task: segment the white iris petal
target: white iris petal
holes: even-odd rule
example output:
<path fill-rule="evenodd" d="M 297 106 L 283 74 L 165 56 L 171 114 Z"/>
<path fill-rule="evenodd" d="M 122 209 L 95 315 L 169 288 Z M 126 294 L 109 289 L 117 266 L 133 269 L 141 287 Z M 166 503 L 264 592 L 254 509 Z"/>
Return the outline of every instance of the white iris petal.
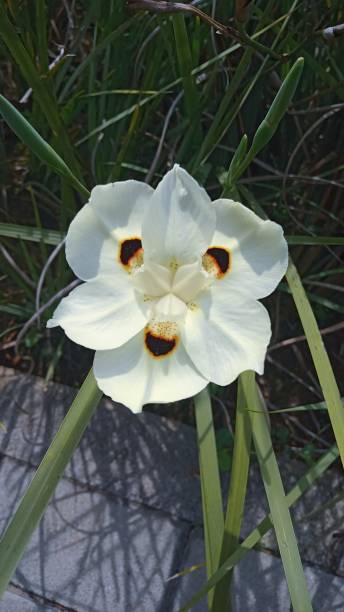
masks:
<path fill-rule="evenodd" d="M 272 292 L 285 273 L 288 259 L 286 243 L 281 226 L 269 221 L 264 221 L 241 204 L 223 198 L 211 204 L 207 194 L 186 171 L 176 165 L 161 181 L 155 191 L 143 183 L 128 181 L 94 187 L 89 201 L 76 216 L 69 229 L 66 244 L 67 259 L 74 272 L 86 282 L 61 301 L 48 325 L 52 327 L 61 325 L 69 337 L 82 345 L 96 349 L 94 371 L 99 387 L 107 394 L 138 412 L 144 403 L 175 401 L 195 394 L 211 382 L 223 385 L 229 384 L 244 370 L 253 369 L 259 373 L 263 372 L 266 348 L 270 338 L 270 322 L 267 310 L 256 300 Z"/>
<path fill-rule="evenodd" d="M 173 272 L 165 267 L 153 262 L 148 262 L 143 264 L 142 268 L 137 271 L 133 276 L 133 284 L 138 290 L 149 296 L 162 296 L 166 294 L 171 290 L 173 277 Z"/>
<path fill-rule="evenodd" d="M 190 263 L 202 255 L 211 241 L 215 227 L 215 212 L 211 205 L 211 201 L 205 190 L 184 170 L 176 164 L 173 169 L 166 174 L 157 187 L 151 199 L 142 227 L 142 239 L 144 251 L 147 257 L 167 266 L 174 261 L 178 264 Z"/>
<path fill-rule="evenodd" d="M 206 287 L 212 282 L 209 276 L 202 267 L 200 259 L 199 261 L 181 266 L 176 272 L 173 282 L 173 292 L 183 300 L 186 302 L 190 302 Z"/>
<path fill-rule="evenodd" d="M 155 314 L 158 319 L 164 321 L 177 322 L 182 322 L 185 316 L 187 311 L 187 307 L 185 303 L 179 298 L 172 293 L 168 293 L 157 302 L 155 309 Z"/>

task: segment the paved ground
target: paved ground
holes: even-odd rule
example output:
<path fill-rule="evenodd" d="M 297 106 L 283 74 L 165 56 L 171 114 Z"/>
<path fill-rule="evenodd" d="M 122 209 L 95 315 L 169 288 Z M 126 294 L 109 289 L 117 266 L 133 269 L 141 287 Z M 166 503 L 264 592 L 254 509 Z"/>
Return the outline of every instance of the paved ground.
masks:
<path fill-rule="evenodd" d="M 72 460 L 0 606 L 0 612 L 38 612 L 60 610 L 77 612 L 177 612 L 184 601 L 200 587 L 205 576 L 201 570 L 172 581 L 167 579 L 183 568 L 203 561 L 204 555 L 201 521 L 200 487 L 195 432 L 190 428 L 148 413 L 135 416 L 124 407 L 105 400 L 98 409 L 78 450 Z M 76 391 L 53 383 L 45 387 L 41 380 L 2 369 L 0 373 L 0 419 L 6 428 L 0 430 L 0 531 L 4 528 L 34 472 Z M 344 611 L 344 534 L 343 530 L 344 500 L 313 513 L 341 491 L 342 481 L 335 470 L 323 477 L 316 489 L 309 492 L 295 510 L 295 516 L 299 519 L 296 529 L 316 612 Z M 234 599 L 237 612 L 289 612 L 290 604 L 280 560 L 276 555 L 276 546 L 272 533 L 263 540 L 264 551 L 251 551 L 235 571 Z M 265 495 L 256 466 L 252 466 L 244 527 L 246 534 L 266 513 Z M 287 489 L 306 468 L 299 462 L 286 463 L 282 458 L 281 465 Z M 193 609 L 199 612 L 207 610 L 203 602 Z M 299 520 L 311 513 L 310 520 Z"/>

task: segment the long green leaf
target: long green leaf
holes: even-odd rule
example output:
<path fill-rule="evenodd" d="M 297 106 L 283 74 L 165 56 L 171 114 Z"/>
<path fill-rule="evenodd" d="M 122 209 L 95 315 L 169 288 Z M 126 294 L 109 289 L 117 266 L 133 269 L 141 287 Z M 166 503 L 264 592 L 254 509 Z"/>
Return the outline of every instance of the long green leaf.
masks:
<path fill-rule="evenodd" d="M 205 542 L 207 571 L 209 577 L 217 570 L 219 562 L 224 527 L 224 523 L 221 486 L 218 465 L 212 410 L 208 389 L 204 389 L 195 398 L 195 413 L 198 441 L 201 485 Z M 211 606 L 212 598 L 212 594 L 210 594 L 209 603 Z"/>
<path fill-rule="evenodd" d="M 329 415 L 343 465 L 344 467 L 344 408 L 342 404 L 339 391 L 330 361 L 327 353 L 312 309 L 295 266 L 290 258 L 286 276 L 307 340 L 327 406 Z"/>
<path fill-rule="evenodd" d="M 61 242 L 65 235 L 64 233 L 52 230 L 16 224 L 4 223 L 0 223 L 0 236 L 4 237 L 13 238 L 35 242 L 43 242 L 50 245 L 56 245 Z"/>
<path fill-rule="evenodd" d="M 35 242 L 40 242 L 42 241 L 47 244 L 56 245 L 64 238 L 65 234 L 54 230 L 16 224 L 4 223 L 0 223 L 0 236 L 12 238 L 18 238 Z M 318 237 L 296 236 L 285 236 L 286 239 L 289 245 L 300 245 L 304 244 L 313 245 L 323 244 L 330 245 L 340 245 L 344 244 L 344 239 L 340 237 Z M 334 271 L 334 273 L 338 273 L 342 271 L 340 267 L 339 269 Z M 329 274 L 329 272 L 325 272 L 324 274 Z"/>
<path fill-rule="evenodd" d="M 271 437 L 265 413 L 258 395 L 254 372 L 250 371 L 242 373 L 241 378 L 251 424 L 253 439 L 273 521 L 274 527 L 294 611 L 299 612 L 312 612 L 312 606 L 308 592 L 307 585 L 293 527 L 275 454 L 272 446 Z M 253 411 L 248 410 L 252 407 Z"/>
<path fill-rule="evenodd" d="M 333 245 L 344 246 L 344 237 L 340 236 L 315 236 L 295 235 L 285 236 L 289 245 Z"/>
<path fill-rule="evenodd" d="M 242 386 L 241 380 L 239 377 L 237 401 L 235 431 L 232 466 L 231 470 L 230 483 L 225 520 L 224 533 L 221 550 L 220 561 L 220 566 L 235 551 L 238 545 L 244 509 L 248 478 L 251 442 L 252 435 L 250 421 L 247 410 L 246 401 Z M 230 594 L 231 572 L 217 586 L 214 592 L 214 610 L 230 610 L 231 605 L 230 598 Z"/>
<path fill-rule="evenodd" d="M 182 82 L 182 77 L 179 77 L 166 85 L 156 92 L 156 93 L 144 98 L 123 111 L 119 113 L 107 120 L 100 122 L 102 123 L 75 143 L 77 147 L 97 134 L 102 133 L 108 128 L 120 121 L 134 112 L 138 106 L 141 108 L 152 101 L 158 96 L 169 93 L 174 90 L 176 86 Z M 240 48 L 240 44 L 238 43 L 227 48 L 210 59 L 200 64 L 191 71 L 191 75 L 195 76 L 207 70 L 212 66 L 235 52 Z M 285 20 L 283 25 L 288 23 L 288 16 L 293 12 L 293 7 L 291 7 L 287 14 L 276 20 L 272 23 L 266 26 L 252 36 L 255 39 L 261 37 L 263 34 L 272 29 L 281 21 Z M 297 0 L 295 0 L 294 5 L 296 4 Z"/>
<path fill-rule="evenodd" d="M 266 533 L 268 533 L 273 526 L 272 516 L 270 512 L 249 535 L 245 539 L 232 555 L 228 558 L 200 590 L 181 608 L 180 612 L 186 612 L 191 609 L 236 565 L 257 545 Z M 335 444 L 297 481 L 297 483 L 286 496 L 287 507 L 291 507 L 314 483 L 329 467 L 338 457 L 339 453 Z"/>
<path fill-rule="evenodd" d="M 92 416 L 101 398 L 102 394 L 97 386 L 92 369 L 86 378 L 36 472 L 15 513 L 0 541 L 0 597 L 2 596 L 25 550 L 26 546 L 39 522 L 60 479 Z"/>
<path fill-rule="evenodd" d="M 5 8 L 2 2 L 0 2 L 0 35 L 3 41 L 8 48 L 19 68 L 24 78 L 32 89 L 43 114 L 45 115 L 58 144 L 60 153 L 64 155 L 68 164 L 79 179 L 81 175 L 79 164 L 76 158 L 74 150 L 71 144 L 64 124 L 48 81 L 41 78 L 36 66 L 12 23 L 9 19 Z"/>
<path fill-rule="evenodd" d="M 190 120 L 192 123 L 198 118 L 199 110 L 198 93 L 196 87 L 195 78 L 191 75 L 192 69 L 192 58 L 188 35 L 185 23 L 185 17 L 181 14 L 173 14 L 172 19 L 179 69 L 183 84 L 186 109 Z"/>
<path fill-rule="evenodd" d="M 31 125 L 12 104 L 0 94 L 0 112 L 6 122 L 13 131 L 23 143 L 27 145 L 34 154 L 45 163 L 61 175 L 65 177 L 84 195 L 89 196 L 89 192 L 82 184 L 63 160 L 55 151 L 39 134 Z"/>

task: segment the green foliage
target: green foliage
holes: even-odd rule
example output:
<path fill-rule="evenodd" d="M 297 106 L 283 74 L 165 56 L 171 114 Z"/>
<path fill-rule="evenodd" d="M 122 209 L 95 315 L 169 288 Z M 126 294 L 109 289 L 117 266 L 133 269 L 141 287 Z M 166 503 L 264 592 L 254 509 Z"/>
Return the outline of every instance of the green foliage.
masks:
<path fill-rule="evenodd" d="M 233 446 L 233 437 L 227 428 L 221 428 L 216 430 L 216 443 L 217 453 L 219 468 L 222 472 L 229 472 L 231 468 L 232 464 Z"/>

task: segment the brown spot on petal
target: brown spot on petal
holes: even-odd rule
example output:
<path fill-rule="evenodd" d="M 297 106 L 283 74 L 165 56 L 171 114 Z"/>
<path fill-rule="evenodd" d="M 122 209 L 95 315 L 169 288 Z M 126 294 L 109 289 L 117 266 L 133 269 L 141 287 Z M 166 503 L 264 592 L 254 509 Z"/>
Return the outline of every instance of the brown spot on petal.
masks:
<path fill-rule="evenodd" d="M 175 349 L 178 342 L 177 325 L 173 322 L 166 321 L 160 322 L 153 321 L 146 327 L 144 340 L 146 349 L 147 349 L 151 357 L 158 358 L 163 358 L 169 356 Z"/>
<path fill-rule="evenodd" d="M 164 357 L 171 353 L 174 349 L 176 345 L 176 338 L 170 339 L 165 339 L 165 338 L 153 335 L 151 332 L 147 332 L 145 336 L 145 343 L 148 350 L 154 357 Z"/>
<path fill-rule="evenodd" d="M 229 249 L 222 247 L 213 246 L 208 248 L 202 259 L 203 266 L 208 273 L 212 274 L 218 278 L 222 278 L 225 274 L 229 272 L 231 268 L 231 253 Z"/>
<path fill-rule="evenodd" d="M 142 242 L 139 237 L 132 237 L 124 240 L 120 243 L 119 250 L 119 259 L 123 266 L 130 270 L 134 267 L 142 265 L 143 261 L 143 255 Z"/>

